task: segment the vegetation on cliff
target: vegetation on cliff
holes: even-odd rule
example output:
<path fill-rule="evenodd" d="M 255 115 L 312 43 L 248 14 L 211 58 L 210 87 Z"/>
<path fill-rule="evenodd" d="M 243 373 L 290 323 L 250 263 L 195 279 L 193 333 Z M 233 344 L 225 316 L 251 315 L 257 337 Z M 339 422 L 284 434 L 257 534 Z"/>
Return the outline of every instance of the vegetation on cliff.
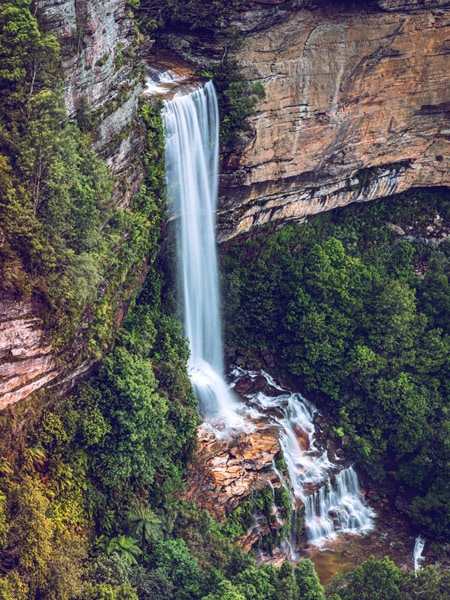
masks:
<path fill-rule="evenodd" d="M 112 341 L 118 308 L 129 299 L 141 275 L 142 264 L 153 257 L 163 212 L 162 180 L 163 168 L 162 140 L 157 140 L 157 126 L 149 123 L 149 154 L 153 172 L 129 208 L 123 209 L 114 206 L 111 200 L 113 183 L 106 165 L 92 150 L 89 131 L 81 132 L 76 123 L 69 122 L 65 112 L 58 43 L 54 35 L 40 29 L 37 19 L 30 11 L 30 1 L 16 2 L 4 2 L 0 8 L 0 281 L 1 287 L 19 294 L 34 294 L 44 301 L 47 308 L 43 316 L 60 350 L 78 347 L 78 361 L 85 353 L 99 357 Z"/>
<path fill-rule="evenodd" d="M 79 113 L 80 126 L 67 120 L 63 104 L 58 42 L 41 30 L 27 0 L 18 0 L 0 6 L 0 285 L 19 294 L 37 294 L 47 303 L 46 320 L 61 348 L 71 351 L 89 342 L 89 354 L 99 356 L 114 338 L 116 309 L 132 296 L 147 261 L 148 277 L 111 349 L 93 377 L 62 402 L 46 392 L 39 398 L 10 407 L 0 417 L 0 600 L 305 600 L 369 598 L 447 597 L 448 576 L 428 567 L 417 578 L 396 568 L 389 560 L 369 561 L 323 590 L 310 561 L 256 567 L 253 555 L 247 555 L 230 541 L 245 530 L 252 508 L 249 500 L 221 527 L 207 514 L 180 500 L 186 466 L 195 446 L 196 404 L 186 372 L 187 346 L 172 307 L 171 250 L 161 251 L 159 235 L 164 206 L 161 122 L 157 106 L 144 105 L 141 112 L 147 128 L 146 183 L 126 210 L 111 204 L 112 181 L 105 165 L 91 150 L 89 115 Z M 379 221 L 386 218 L 382 204 L 376 219 L 370 211 L 355 222 L 346 212 L 316 220 L 313 227 L 287 227 L 271 237 L 236 245 L 228 257 L 228 306 L 233 315 L 230 339 L 238 346 L 273 349 L 282 359 L 282 367 L 325 395 L 337 419 L 336 436 L 348 435 L 356 454 L 375 478 L 389 470 L 416 491 L 410 514 L 440 537 L 448 531 L 447 413 L 448 337 L 448 250 L 395 242 Z M 219 23 L 238 2 L 169 1 L 141 5 L 157 23 L 191 21 L 198 29 Z M 253 103 L 232 59 L 225 57 L 214 76 L 225 103 L 226 141 L 232 141 Z M 269 499 L 264 492 L 254 500 L 269 518 Z M 413 272 L 423 265 L 427 268 L 422 279 Z"/>

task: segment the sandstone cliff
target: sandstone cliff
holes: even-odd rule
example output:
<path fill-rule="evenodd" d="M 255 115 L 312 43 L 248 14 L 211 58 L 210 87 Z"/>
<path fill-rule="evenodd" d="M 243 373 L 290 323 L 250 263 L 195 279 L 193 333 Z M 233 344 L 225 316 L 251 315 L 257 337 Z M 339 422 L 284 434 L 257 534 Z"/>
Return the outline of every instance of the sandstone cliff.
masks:
<path fill-rule="evenodd" d="M 450 185 L 449 158 L 450 75 L 447 67 L 450 48 L 450 6 L 448 2 L 382 1 L 369 3 L 310 2 L 295 10 L 291 3 L 274 0 L 254 3 L 251 9 L 241 15 L 239 25 L 246 33 L 246 46 L 238 56 L 247 78 L 263 83 L 266 95 L 252 120 L 254 134 L 241 155 L 232 158 L 222 177 L 219 222 L 221 239 L 225 240 L 258 225 L 276 220 L 297 219 L 352 202 L 370 200 L 406 190 L 411 187 Z M 264 12 L 268 12 L 270 27 L 264 27 Z"/>
<path fill-rule="evenodd" d="M 138 66 L 134 23 L 124 0 L 39 0 L 36 4 L 37 15 L 46 28 L 56 34 L 60 42 L 65 89 L 65 103 L 70 118 L 74 118 L 81 111 L 85 111 L 93 125 L 92 136 L 95 150 L 107 163 L 115 179 L 114 200 L 119 206 L 126 206 L 143 181 L 142 151 L 145 141 L 145 133 L 137 118 L 139 97 L 143 89 L 141 72 Z M 68 385 L 90 366 L 89 361 L 79 365 L 78 348 L 72 348 L 76 365 L 65 364 L 52 347 L 41 317 L 43 311 L 39 301 L 32 297 L 19 298 L 7 290 L 2 290 L 0 298 L 0 409 L 54 383 Z M 123 306 L 117 306 L 117 322 L 124 316 Z"/>
<path fill-rule="evenodd" d="M 116 199 L 121 204 L 126 204 L 142 182 L 142 171 L 138 160 L 143 146 L 143 134 L 135 121 L 138 110 L 138 99 L 143 90 L 141 74 L 138 68 L 137 44 L 132 15 L 126 4 L 126 0 L 109 0 L 105 2 L 98 0 L 39 0 L 38 8 L 47 27 L 56 34 L 61 44 L 66 106 L 70 118 L 74 118 L 78 110 L 85 108 L 97 122 L 94 146 L 97 152 L 106 160 L 111 172 L 121 180 L 116 186 Z"/>
<path fill-rule="evenodd" d="M 308 215 L 352 202 L 370 200 L 417 186 L 450 185 L 448 158 L 450 102 L 448 60 L 450 48 L 450 3 L 443 0 L 380 0 L 367 3 L 332 2 L 328 0 L 250 0 L 241 3 L 232 24 L 245 33 L 246 45 L 237 56 L 248 79 L 263 84 L 266 94 L 251 122 L 253 132 L 242 149 L 223 163 L 218 221 L 221 241 L 273 220 L 301 219 Z M 38 0 L 37 9 L 48 26 L 57 34 L 62 46 L 66 104 L 71 117 L 86 108 L 96 123 L 95 147 L 116 177 L 115 200 L 125 206 L 142 181 L 143 173 L 139 159 L 144 139 L 137 119 L 138 99 L 143 90 L 138 64 L 134 26 L 124 0 Z M 0 407 L 20 399 L 59 377 L 72 377 L 71 368 L 61 369 L 45 336 L 36 303 L 6 295 L 2 299 L 1 335 Z M 173 55 L 181 56 L 198 65 L 222 58 L 225 49 L 200 32 L 184 28 L 182 33 L 167 33 L 158 40 Z"/>

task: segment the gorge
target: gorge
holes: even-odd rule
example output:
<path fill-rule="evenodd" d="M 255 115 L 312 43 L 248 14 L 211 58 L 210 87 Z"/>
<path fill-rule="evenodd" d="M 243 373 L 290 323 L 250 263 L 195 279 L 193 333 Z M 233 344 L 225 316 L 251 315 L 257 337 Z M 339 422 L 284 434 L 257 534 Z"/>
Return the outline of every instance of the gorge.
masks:
<path fill-rule="evenodd" d="M 185 497 L 222 519 L 253 494 L 264 494 L 270 485 L 273 495 L 269 518 L 254 508 L 253 523 L 241 542 L 247 550 L 258 544 L 262 560 L 270 560 L 274 550 L 279 562 L 282 558 L 297 561 L 302 529 L 306 531 L 307 547 L 330 548 L 328 543 L 344 534 L 363 535 L 374 529 L 375 511 L 366 505 L 354 467 L 342 456 L 317 445 L 314 420 L 317 410 L 308 400 L 281 387 L 266 373 L 234 368 L 231 373 L 233 396 L 225 380 L 222 359 L 222 344 L 214 222 L 217 172 L 218 124 L 216 97 L 211 81 L 203 85 L 189 82 L 177 84 L 171 99 L 165 100 L 164 115 L 166 138 L 166 173 L 170 211 L 176 223 L 179 273 L 186 336 L 190 346 L 189 373 L 205 422 L 200 426 L 198 436 L 201 443 L 196 459 L 190 467 L 189 484 Z M 152 91 L 158 94 L 164 93 L 164 85 L 172 86 L 172 78 L 152 73 Z M 417 570 L 420 551 L 416 542 L 414 553 L 410 552 L 409 560 Z M 280 507 L 276 490 L 283 488 L 288 504 Z M 274 532 L 277 540 L 269 553 L 263 551 Z M 283 472 L 275 466 L 275 458 L 283 456 Z M 256 381 L 257 392 L 245 393 Z M 302 552 L 305 552 L 305 541 L 301 540 Z"/>
<path fill-rule="evenodd" d="M 0 9 L 0 448 L 0 595 L 7 600 L 149 600 L 302 600 L 307 597 L 355 600 L 381 587 L 387 600 L 430 594 L 441 600 L 449 584 L 448 378 L 450 373 L 450 199 L 448 193 L 448 4 L 442 0 L 349 2 L 262 0 L 214 2 L 41 0 L 30 3 L 5 2 Z M 176 300 L 174 231 L 179 225 L 185 311 L 183 335 Z M 341 569 L 343 573 L 323 590 L 310 558 L 325 584 Z"/>

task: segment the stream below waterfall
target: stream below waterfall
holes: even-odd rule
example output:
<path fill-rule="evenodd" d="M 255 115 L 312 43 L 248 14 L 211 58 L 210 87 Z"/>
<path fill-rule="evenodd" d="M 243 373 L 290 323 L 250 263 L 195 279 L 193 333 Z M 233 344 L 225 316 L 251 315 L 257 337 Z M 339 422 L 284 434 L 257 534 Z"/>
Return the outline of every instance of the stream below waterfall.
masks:
<path fill-rule="evenodd" d="M 405 518 L 392 514 L 392 508 L 378 499 L 367 502 L 355 469 L 344 457 L 317 442 L 317 419 L 319 414 L 315 406 L 301 395 L 283 388 L 266 373 L 234 368 L 230 375 L 231 385 L 225 380 L 219 308 L 220 304 L 216 250 L 215 223 L 218 171 L 218 111 L 213 83 L 191 83 L 183 89 L 175 73 L 159 74 L 153 70 L 150 74 L 147 94 L 159 94 L 164 89 L 171 89 L 170 99 L 164 99 L 163 117 L 166 133 L 166 174 L 169 205 L 172 217 L 176 222 L 179 263 L 179 280 L 183 306 L 185 334 L 190 344 L 189 374 L 206 424 L 215 439 L 231 446 L 242 434 L 266 428 L 276 431 L 284 462 L 283 472 L 274 463 L 266 467 L 266 486 L 283 486 L 290 499 L 291 512 L 290 531 L 285 531 L 284 540 L 275 553 L 294 561 L 305 556 L 312 557 L 323 584 L 338 571 L 353 568 L 372 553 L 376 556 L 391 555 L 398 564 L 412 568 L 418 556 L 414 552 L 415 534 L 409 531 Z M 304 534 L 299 537 L 294 528 L 300 511 L 304 517 Z M 249 392 L 243 382 L 257 380 L 262 384 L 259 390 Z M 282 527 L 279 517 L 279 510 L 274 501 L 273 514 L 276 524 Z M 261 552 L 260 559 L 276 561 L 275 555 L 265 556 Z M 245 464 L 234 467 L 242 472 L 245 480 Z M 255 515 L 255 528 L 261 517 Z M 173 81 L 178 85 L 173 92 Z"/>
<path fill-rule="evenodd" d="M 291 533 L 286 545 L 270 555 L 261 554 L 260 561 L 280 562 L 287 557 L 294 560 L 309 557 L 314 563 L 321 582 L 326 585 L 338 572 L 351 570 L 372 555 L 378 558 L 389 556 L 400 567 L 411 569 L 419 568 L 425 559 L 422 554 L 426 542 L 410 524 L 408 518 L 395 508 L 393 491 L 388 484 L 381 485 L 373 484 L 362 489 L 356 472 L 340 449 L 335 450 L 321 433 L 323 417 L 313 404 L 298 393 L 293 393 L 283 388 L 269 375 L 263 371 L 247 371 L 235 366 L 230 373 L 231 386 L 239 393 L 246 407 L 240 410 L 258 423 L 274 424 L 279 427 L 280 443 L 289 476 L 287 481 L 279 470 L 274 468 L 282 486 L 287 486 L 294 506 L 296 498 L 305 508 L 304 524 L 306 535 L 296 546 Z"/>

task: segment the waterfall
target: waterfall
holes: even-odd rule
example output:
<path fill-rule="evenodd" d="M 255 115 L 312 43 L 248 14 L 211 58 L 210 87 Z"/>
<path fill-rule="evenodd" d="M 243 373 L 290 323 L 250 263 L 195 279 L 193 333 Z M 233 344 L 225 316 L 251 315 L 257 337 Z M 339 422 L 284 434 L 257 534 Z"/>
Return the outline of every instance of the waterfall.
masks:
<path fill-rule="evenodd" d="M 280 434 L 280 443 L 295 496 L 305 504 L 305 526 L 309 544 L 320 546 L 327 540 L 336 538 L 337 532 L 356 533 L 365 533 L 373 528 L 373 512 L 360 497 L 360 487 L 356 472 L 352 466 L 338 472 L 334 478 L 328 474 L 337 468 L 328 458 L 326 450 L 322 452 L 315 446 L 314 435 L 315 430 L 313 422 L 314 415 L 317 411 L 313 405 L 299 394 L 291 394 L 284 412 L 284 418 L 279 421 L 283 428 Z M 309 449 L 301 449 L 295 429 L 305 432 L 308 436 Z"/>
<path fill-rule="evenodd" d="M 338 532 L 351 533 L 362 533 L 370 531 L 373 527 L 372 517 L 374 512 L 360 499 L 360 489 L 357 474 L 352 466 L 339 472 L 334 479 L 328 478 L 325 484 L 313 493 L 305 498 L 305 524 L 309 543 L 320 546 L 324 540 L 336 538 Z"/>
<path fill-rule="evenodd" d="M 422 554 L 426 541 L 424 537 L 420 535 L 416 537 L 413 553 L 413 558 L 414 572 L 416 573 L 421 568 L 420 564 L 424 559 Z"/>
<path fill-rule="evenodd" d="M 373 513 L 360 497 L 359 485 L 356 473 L 352 467 L 343 470 L 329 461 L 326 451 L 321 451 L 314 442 L 315 427 L 313 421 L 317 409 L 299 394 L 294 394 L 282 388 L 266 373 L 262 372 L 270 392 L 270 396 L 261 392 L 245 396 L 251 401 L 242 417 L 239 413 L 244 410 L 225 381 L 223 361 L 215 228 L 218 173 L 218 109 L 213 85 L 210 81 L 203 87 L 196 87 L 188 93 L 176 93 L 173 98 L 164 102 L 163 117 L 166 133 L 166 175 L 169 204 L 176 222 L 180 280 L 184 305 L 184 330 L 190 345 L 189 374 L 203 414 L 218 435 L 232 427 L 248 430 L 254 428 L 252 421 L 260 417 L 279 428 L 280 443 L 290 478 L 290 487 L 278 470 L 281 484 L 288 488 L 292 503 L 290 550 L 291 557 L 295 557 L 295 531 L 296 509 L 300 500 L 305 506 L 305 523 L 310 544 L 320 545 L 323 540 L 335 537 L 337 531 L 360 533 L 370 530 L 373 525 Z M 301 429 L 304 435 L 303 448 L 299 442 L 298 433 Z M 244 375 L 250 377 L 259 375 L 248 371 Z M 238 379 L 241 375 L 239 369 L 233 373 Z M 337 475 L 330 477 L 329 473 L 337 470 Z"/>
<path fill-rule="evenodd" d="M 189 374 L 203 415 L 207 417 L 222 417 L 230 426 L 240 421 L 236 411 L 237 404 L 225 381 L 222 351 L 221 322 L 219 312 L 219 296 L 215 228 L 215 216 L 218 180 L 218 135 L 219 123 L 217 102 L 213 84 L 209 82 L 203 87 L 198 87 L 189 93 L 176 94 L 173 99 L 164 101 L 163 116 L 166 133 L 165 164 L 169 204 L 179 223 L 177 230 L 178 254 L 180 261 L 180 278 L 183 295 L 185 334 L 190 344 Z"/>

